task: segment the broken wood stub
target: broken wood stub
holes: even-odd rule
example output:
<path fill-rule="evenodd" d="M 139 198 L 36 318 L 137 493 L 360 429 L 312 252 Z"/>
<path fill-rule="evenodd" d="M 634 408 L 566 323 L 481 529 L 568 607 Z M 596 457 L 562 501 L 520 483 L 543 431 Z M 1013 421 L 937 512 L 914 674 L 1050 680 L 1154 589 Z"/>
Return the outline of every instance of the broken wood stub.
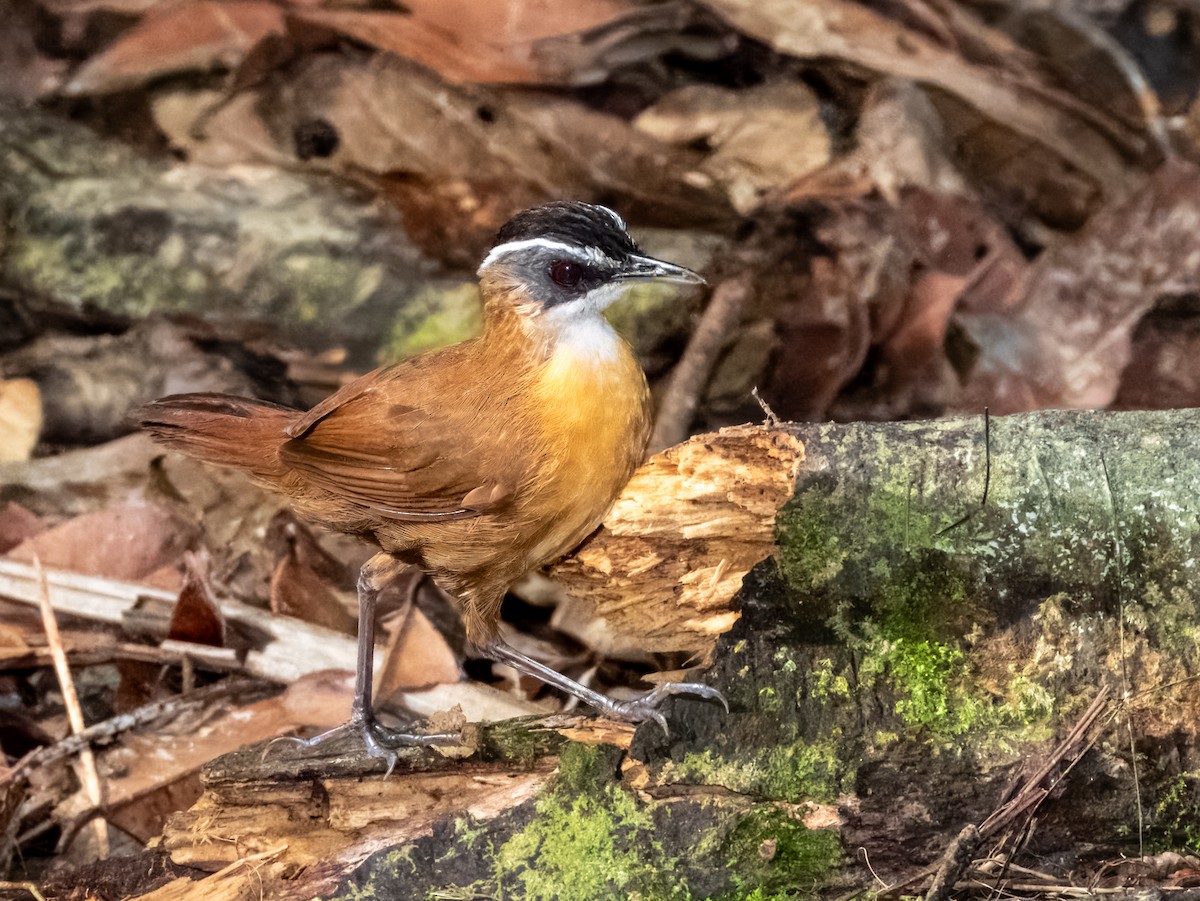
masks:
<path fill-rule="evenodd" d="M 804 459 L 804 446 L 796 436 L 780 429 L 747 425 L 698 436 L 654 456 L 637 471 L 600 529 L 581 549 L 552 569 L 551 576 L 565 587 L 574 603 L 584 604 L 607 625 L 609 645 L 597 650 L 683 651 L 707 657 L 717 640 L 739 617 L 732 602 L 749 570 L 775 552 L 775 515 L 793 494 L 796 475 Z"/>

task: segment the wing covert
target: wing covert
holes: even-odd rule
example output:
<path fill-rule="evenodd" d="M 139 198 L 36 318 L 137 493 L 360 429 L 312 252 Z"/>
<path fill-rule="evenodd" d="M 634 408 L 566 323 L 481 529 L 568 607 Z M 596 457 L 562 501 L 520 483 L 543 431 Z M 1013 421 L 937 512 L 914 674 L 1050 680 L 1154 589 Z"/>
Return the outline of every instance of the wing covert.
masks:
<path fill-rule="evenodd" d="M 365 375 L 315 407 L 289 431 L 294 436 L 280 448 L 281 460 L 308 484 L 390 518 L 414 521 L 465 519 L 499 508 L 512 493 L 503 483 L 487 472 L 468 433 L 439 407 L 403 401 L 405 370 L 394 367 Z"/>

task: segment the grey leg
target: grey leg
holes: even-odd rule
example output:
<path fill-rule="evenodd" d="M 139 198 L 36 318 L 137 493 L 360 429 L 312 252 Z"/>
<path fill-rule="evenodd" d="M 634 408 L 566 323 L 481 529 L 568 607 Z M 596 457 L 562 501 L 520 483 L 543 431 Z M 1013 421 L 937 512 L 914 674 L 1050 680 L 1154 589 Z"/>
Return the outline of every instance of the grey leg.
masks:
<path fill-rule="evenodd" d="M 666 719 L 657 708 L 668 697 L 683 695 L 721 702 L 728 714 L 728 704 L 720 692 L 710 686 L 694 683 L 667 683 L 659 686 L 642 697 L 627 701 L 616 701 L 577 682 L 549 667 L 519 652 L 497 638 L 483 649 L 483 653 L 492 660 L 509 664 L 518 670 L 573 695 L 606 716 L 635 723 L 652 720 L 658 723 L 665 734 L 669 734 Z"/>
<path fill-rule="evenodd" d="M 380 724 L 375 718 L 372 705 L 375 640 L 375 613 L 377 600 L 381 591 L 403 565 L 385 554 L 377 554 L 365 563 L 360 571 L 357 587 L 359 605 L 356 678 L 350 718 L 346 724 L 308 739 L 290 738 L 284 739 L 308 748 L 314 748 L 327 741 L 351 732 L 360 737 L 369 756 L 387 760 L 389 775 L 398 759 L 397 749 L 404 747 L 424 747 L 456 743 L 461 737 L 447 734 L 422 735 L 394 730 Z"/>

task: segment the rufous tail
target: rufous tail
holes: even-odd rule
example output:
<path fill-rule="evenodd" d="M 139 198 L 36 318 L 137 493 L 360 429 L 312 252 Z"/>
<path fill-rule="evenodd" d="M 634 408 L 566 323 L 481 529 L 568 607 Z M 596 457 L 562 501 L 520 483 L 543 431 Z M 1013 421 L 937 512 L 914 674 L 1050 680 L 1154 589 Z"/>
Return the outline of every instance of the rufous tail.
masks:
<path fill-rule="evenodd" d="M 279 447 L 288 439 L 286 429 L 302 412 L 267 402 L 213 393 L 194 393 L 168 396 L 142 407 L 139 413 L 142 427 L 159 443 L 188 455 L 210 463 L 239 468 L 266 482 L 276 482 L 285 472 L 279 458 Z"/>

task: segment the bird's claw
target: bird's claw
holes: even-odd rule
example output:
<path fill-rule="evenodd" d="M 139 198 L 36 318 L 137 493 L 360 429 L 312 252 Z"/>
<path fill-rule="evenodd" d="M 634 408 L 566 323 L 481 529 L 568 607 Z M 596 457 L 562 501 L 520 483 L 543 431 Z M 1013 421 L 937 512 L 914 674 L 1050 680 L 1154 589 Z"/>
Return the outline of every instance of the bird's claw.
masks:
<path fill-rule="evenodd" d="M 462 736 L 447 733 L 427 734 L 410 733 L 392 729 L 381 724 L 372 716 L 357 716 L 342 725 L 307 739 L 291 736 L 281 736 L 269 741 L 263 752 L 264 759 L 277 743 L 288 742 L 306 749 L 312 749 L 351 734 L 361 741 L 367 755 L 372 758 L 385 760 L 387 764 L 385 778 L 391 774 L 399 758 L 398 750 L 402 748 L 414 748 L 440 746 L 459 743 Z"/>
<path fill-rule="evenodd" d="M 652 720 L 660 726 L 665 736 L 669 738 L 670 734 L 666 718 L 657 708 L 666 699 L 674 696 L 685 695 L 704 700 L 720 701 L 727 715 L 730 707 L 723 695 L 713 687 L 697 683 L 664 683 L 639 698 L 621 702 L 612 702 L 612 708 L 604 712 L 609 715 L 629 722 L 638 723 Z"/>

